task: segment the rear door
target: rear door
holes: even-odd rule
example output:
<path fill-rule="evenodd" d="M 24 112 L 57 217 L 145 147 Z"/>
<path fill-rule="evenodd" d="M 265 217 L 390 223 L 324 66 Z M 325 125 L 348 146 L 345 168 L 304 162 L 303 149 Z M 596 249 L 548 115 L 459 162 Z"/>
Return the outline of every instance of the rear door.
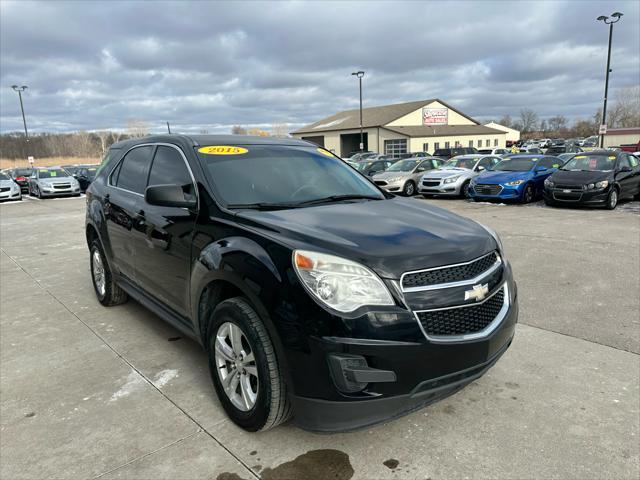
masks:
<path fill-rule="evenodd" d="M 141 198 L 138 213 L 139 221 L 133 233 L 136 259 L 136 278 L 144 290 L 182 317 L 189 317 L 189 298 L 192 238 L 195 226 L 197 211 L 184 208 L 150 205 Z M 146 186 L 175 184 L 182 186 L 185 197 L 197 197 L 197 190 L 185 155 L 178 146 L 167 144 L 159 144 L 156 149 Z"/>
<path fill-rule="evenodd" d="M 104 209 L 109 240 L 113 256 L 113 266 L 121 275 L 130 279 L 135 279 L 135 256 L 133 244 L 133 231 L 140 219 L 138 215 L 151 161 L 155 147 L 151 145 L 143 145 L 135 147 L 128 151 L 109 176 L 104 202 Z"/>

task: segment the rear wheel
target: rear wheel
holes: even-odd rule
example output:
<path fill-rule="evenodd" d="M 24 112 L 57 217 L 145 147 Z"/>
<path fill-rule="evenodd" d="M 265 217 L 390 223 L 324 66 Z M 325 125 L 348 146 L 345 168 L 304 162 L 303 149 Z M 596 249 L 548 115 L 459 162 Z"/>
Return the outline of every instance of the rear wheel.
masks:
<path fill-rule="evenodd" d="M 112 273 L 104 255 L 102 247 L 98 239 L 94 239 L 90 245 L 90 263 L 93 286 L 97 297 L 100 303 L 105 306 L 111 306 L 121 304 L 127 301 L 129 295 L 114 282 Z"/>
<path fill-rule="evenodd" d="M 291 414 L 291 407 L 287 397 L 286 386 L 270 337 L 261 319 L 247 300 L 240 296 L 220 302 L 213 313 L 211 321 L 207 329 L 207 349 L 212 379 L 218 396 L 228 416 L 239 426 L 249 431 L 268 430 L 287 420 Z"/>
<path fill-rule="evenodd" d="M 413 196 L 415 193 L 415 185 L 413 181 L 407 181 L 404 186 L 403 189 L 403 194 L 406 196 Z"/>
<path fill-rule="evenodd" d="M 606 207 L 607 209 L 611 210 L 615 209 L 618 203 L 618 192 L 616 188 L 612 188 L 607 198 Z"/>
<path fill-rule="evenodd" d="M 535 194 L 533 186 L 531 184 L 527 184 L 529 185 L 526 185 L 524 191 L 522 195 L 522 203 L 526 204 L 532 202 L 534 199 Z"/>
<path fill-rule="evenodd" d="M 470 194 L 469 190 L 470 186 L 470 181 L 468 180 L 464 182 L 461 188 L 461 196 L 465 198 L 470 198 Z"/>

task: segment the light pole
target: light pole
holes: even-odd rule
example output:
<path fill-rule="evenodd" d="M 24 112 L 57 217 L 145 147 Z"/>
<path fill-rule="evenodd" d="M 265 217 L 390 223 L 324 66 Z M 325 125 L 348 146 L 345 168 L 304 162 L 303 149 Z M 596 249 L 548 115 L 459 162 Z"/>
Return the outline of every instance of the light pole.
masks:
<path fill-rule="evenodd" d="M 363 130 L 362 105 L 362 78 L 366 72 L 363 71 L 358 71 L 351 74 L 358 77 L 359 83 L 359 90 L 360 112 L 360 149 L 361 153 L 364 149 Z"/>
<path fill-rule="evenodd" d="M 608 92 L 609 74 L 611 71 L 610 67 L 613 24 L 618 22 L 623 15 L 621 12 L 616 12 L 611 15 L 612 19 L 606 16 L 600 16 L 596 19 L 609 25 L 609 32 L 608 51 L 605 82 L 604 101 L 602 118 L 601 123 L 601 128 L 606 124 L 607 102 Z M 600 134 L 600 148 L 604 148 L 604 133 L 599 132 Z"/>
<path fill-rule="evenodd" d="M 26 139 L 27 143 L 29 140 L 26 122 L 23 104 L 22 96 L 22 92 L 26 90 L 29 87 L 25 85 L 21 86 L 14 85 L 13 84 L 12 89 L 18 93 L 22 115 L 25 134 Z"/>

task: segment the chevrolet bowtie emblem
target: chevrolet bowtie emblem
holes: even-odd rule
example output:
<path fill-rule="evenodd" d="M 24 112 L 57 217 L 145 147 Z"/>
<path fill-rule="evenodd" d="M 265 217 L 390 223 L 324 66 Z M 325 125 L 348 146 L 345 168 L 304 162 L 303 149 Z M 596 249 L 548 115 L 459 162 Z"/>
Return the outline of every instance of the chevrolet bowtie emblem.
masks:
<path fill-rule="evenodd" d="M 479 284 L 473 286 L 471 290 L 465 291 L 465 301 L 468 300 L 473 299 L 477 301 L 482 301 L 486 296 L 489 292 L 488 284 Z"/>

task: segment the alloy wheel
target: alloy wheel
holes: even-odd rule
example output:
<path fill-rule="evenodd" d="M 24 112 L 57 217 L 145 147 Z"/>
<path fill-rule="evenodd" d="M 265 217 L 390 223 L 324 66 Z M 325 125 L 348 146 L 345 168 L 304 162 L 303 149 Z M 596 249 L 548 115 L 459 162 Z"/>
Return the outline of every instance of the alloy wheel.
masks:
<path fill-rule="evenodd" d="M 405 187 L 405 195 L 410 196 L 412 196 L 415 192 L 415 188 L 413 183 L 412 182 L 408 182 Z"/>
<path fill-rule="evenodd" d="M 614 209 L 616 207 L 618 200 L 618 195 L 616 190 L 614 189 L 613 189 L 610 194 L 609 201 L 609 205 L 611 209 Z"/>
<path fill-rule="evenodd" d="M 225 322 L 218 328 L 215 341 L 215 358 L 218 376 L 226 395 L 234 406 L 242 411 L 250 411 L 256 403 L 259 386 L 259 382 L 256 361 L 253 352 L 245 334 L 239 326 L 230 322 Z"/>
<path fill-rule="evenodd" d="M 530 185 L 526 187 L 524 193 L 524 203 L 530 203 L 533 199 L 533 190 L 531 186 Z"/>
<path fill-rule="evenodd" d="M 101 297 L 105 295 L 106 291 L 106 283 L 104 266 L 100 252 L 95 248 L 92 254 L 92 270 L 95 287 Z"/>

